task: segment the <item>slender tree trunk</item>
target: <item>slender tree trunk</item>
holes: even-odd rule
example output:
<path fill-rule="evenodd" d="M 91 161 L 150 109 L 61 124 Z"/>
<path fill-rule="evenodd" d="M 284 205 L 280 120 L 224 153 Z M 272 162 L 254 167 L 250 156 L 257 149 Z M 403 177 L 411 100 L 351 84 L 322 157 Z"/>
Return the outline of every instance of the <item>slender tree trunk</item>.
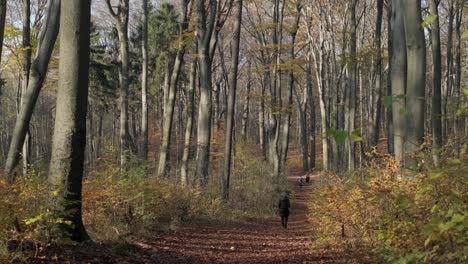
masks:
<path fill-rule="evenodd" d="M 91 0 L 85 0 L 77 1 L 73 0 L 62 0 L 63 4 L 61 18 L 59 80 L 59 88 L 57 98 L 56 116 L 49 173 L 49 181 L 51 185 L 51 195 L 50 206 L 54 217 L 63 219 L 64 223 L 58 225 L 57 235 L 61 237 L 67 237 L 75 241 L 81 242 L 90 239 L 82 222 L 81 194 L 86 140 L 86 117 L 88 101 L 88 85 L 90 30 Z M 69 220 L 71 224 L 64 224 Z"/>
<path fill-rule="evenodd" d="M 169 169 L 168 164 L 169 155 L 170 147 L 170 139 L 172 130 L 175 102 L 176 98 L 178 81 L 183 62 L 183 59 L 185 51 L 184 48 L 180 48 L 176 57 L 172 73 L 170 79 L 171 79 L 168 91 L 168 95 L 165 109 L 164 109 L 162 138 L 158 171 L 158 176 L 163 176 L 167 175 Z"/>
<path fill-rule="evenodd" d="M 224 154 L 224 167 L 222 181 L 222 198 L 225 200 L 229 199 L 229 193 L 231 170 L 234 126 L 234 115 L 236 99 L 236 95 L 238 71 L 239 58 L 241 25 L 243 0 L 236 0 L 233 13 L 235 19 L 233 23 L 233 33 L 231 42 L 232 58 L 232 66 L 231 70 L 232 72 L 229 76 L 229 90 L 227 106 L 227 113 L 226 134 Z"/>
<path fill-rule="evenodd" d="M 303 170 L 308 172 L 309 168 L 309 158 L 308 160 L 309 153 L 307 131 L 307 117 L 306 113 L 307 109 L 307 100 L 306 98 L 304 103 L 301 103 L 301 100 L 295 91 L 296 90 L 293 90 L 296 100 L 296 106 L 298 114 L 299 131 L 300 137 L 300 141 L 302 152 Z"/>
<path fill-rule="evenodd" d="M 454 8 L 454 0 L 450 0 L 449 8 L 447 32 L 447 40 L 446 63 L 446 84 L 442 99 L 443 100 L 442 113 L 443 120 L 442 125 L 443 123 L 443 138 L 446 139 L 449 133 L 449 124 L 448 120 L 449 118 L 449 114 L 448 103 L 452 92 L 453 80 L 452 71 L 453 73 L 453 61 L 452 57 L 453 37 Z"/>
<path fill-rule="evenodd" d="M 129 91 L 129 49 L 128 34 L 129 12 L 129 0 L 119 0 L 117 8 L 117 12 L 115 12 L 111 4 L 111 0 L 106 0 L 109 11 L 114 18 L 115 19 L 119 42 L 119 97 L 120 119 L 120 166 L 121 174 L 125 174 L 127 170 L 127 166 L 130 158 L 131 151 L 131 137 L 129 131 L 128 97 Z"/>
<path fill-rule="evenodd" d="M 143 160 L 147 162 L 148 156 L 148 104 L 147 100 L 148 82 L 148 0 L 142 0 L 143 18 L 143 27 L 142 52 L 142 58 L 143 62 L 142 69 L 142 112 L 141 133 L 143 138 L 142 141 L 141 152 Z"/>
<path fill-rule="evenodd" d="M 46 13 L 39 37 L 35 58 L 31 66 L 27 92 L 23 96 L 24 99 L 17 118 L 11 142 L 5 167 L 5 175 L 8 177 L 9 183 L 14 181 L 13 169 L 17 166 L 22 146 L 23 146 L 30 120 L 39 95 L 39 93 L 45 80 L 49 62 L 58 33 L 59 29 L 60 9 L 60 0 L 49 0 Z"/>
<path fill-rule="evenodd" d="M 7 0 L 0 0 L 0 62 L 1 62 L 3 46 L 4 34 L 6 18 L 7 8 Z"/>
<path fill-rule="evenodd" d="M 259 101 L 259 115 L 258 119 L 259 125 L 259 142 L 262 152 L 264 158 L 267 159 L 266 141 L 265 134 L 266 136 L 265 127 L 265 97 L 266 83 L 269 78 L 267 78 L 268 74 L 268 72 L 264 72 L 262 77 L 263 79 L 261 90 L 261 97 Z"/>
<path fill-rule="evenodd" d="M 382 105 L 382 93 L 383 95 L 382 86 L 382 61 L 381 38 L 382 26 L 383 10 L 384 0 L 377 0 L 377 13 L 376 30 L 374 44 L 376 58 L 375 63 L 375 81 L 376 99 L 374 103 L 376 108 L 372 114 L 372 123 L 370 136 L 371 138 L 371 146 L 377 146 L 379 140 L 381 119 Z"/>
<path fill-rule="evenodd" d="M 392 22 L 392 1 L 389 1 L 387 8 L 387 35 L 388 43 L 387 41 L 388 46 L 387 51 L 388 49 L 388 56 L 389 60 L 388 64 L 387 83 L 387 94 L 386 92 L 387 97 L 392 97 L 392 78 L 391 80 L 393 66 L 391 60 L 393 56 L 393 46 L 392 37 L 393 33 Z M 394 150 L 394 131 L 393 122 L 392 105 L 386 105 L 387 129 L 387 149 L 389 154 L 394 155 L 395 151 Z"/>
<path fill-rule="evenodd" d="M 21 100 L 21 104 L 23 103 L 26 93 L 29 81 L 29 76 L 30 72 L 32 51 L 31 42 L 31 29 L 30 24 L 31 8 L 30 0 L 23 0 L 22 12 L 23 32 L 23 41 L 22 45 L 23 51 L 22 77 L 22 85 L 21 92 L 22 96 Z M 22 149 L 23 167 L 23 175 L 27 175 L 30 161 L 30 155 L 31 145 L 30 147 L 31 136 L 29 130 L 29 125 L 28 125 L 26 134 Z"/>
<path fill-rule="evenodd" d="M 182 41 L 179 45 L 172 70 L 168 89 L 164 112 L 163 123 L 162 139 L 159 159 L 158 176 L 160 177 L 165 176 L 169 173 L 168 159 L 169 161 L 170 151 L 171 137 L 174 115 L 174 110 L 180 74 L 182 68 L 185 52 L 186 46 Z M 183 18 L 180 27 L 180 34 L 183 34 L 188 27 L 189 18 L 188 13 L 188 1 L 184 1 L 183 10 L 181 14 Z"/>
<path fill-rule="evenodd" d="M 323 41 L 318 56 L 314 55 L 313 56 L 316 63 L 316 75 L 318 86 L 319 101 L 321 120 L 321 126 L 322 148 L 322 156 L 323 168 L 326 172 L 329 168 L 328 164 L 329 164 L 328 144 L 327 133 L 327 121 L 325 96 L 324 85 L 323 85 L 321 72 L 323 72 L 322 67 L 323 69 L 323 63 L 322 54 L 324 47 L 323 48 Z M 316 57 L 319 57 L 318 62 Z"/>
<path fill-rule="evenodd" d="M 432 107 L 432 126 L 433 152 L 433 156 L 434 164 L 439 165 L 439 150 L 442 145 L 442 124 L 441 93 L 442 70 L 441 55 L 440 32 L 439 20 L 438 3 L 436 3 L 436 0 L 430 0 L 428 1 L 431 14 L 436 17 L 435 21 L 431 25 L 432 56 L 433 62 L 433 84 Z"/>
<path fill-rule="evenodd" d="M 353 171 L 355 167 L 355 143 L 353 142 L 352 133 L 354 132 L 355 122 L 356 100 L 356 88 L 357 66 L 357 60 L 356 56 L 357 50 L 357 41 L 356 32 L 357 28 L 356 13 L 356 8 L 357 0 L 353 0 L 349 8 L 350 20 L 351 27 L 350 30 L 350 61 L 348 62 L 349 80 L 348 92 L 347 95 L 349 96 L 348 101 L 346 115 L 347 113 L 347 128 L 348 136 L 347 140 L 348 160 L 348 170 Z"/>
<path fill-rule="evenodd" d="M 405 150 L 404 145 L 406 134 L 406 127 L 404 114 L 406 107 L 406 70 L 407 66 L 406 51 L 406 39 L 403 18 L 403 0 L 392 0 L 392 44 L 393 50 L 391 60 L 392 69 L 391 74 L 392 96 L 392 111 L 394 131 L 394 145 L 395 157 L 397 161 L 402 162 L 404 161 L 404 152 Z"/>
<path fill-rule="evenodd" d="M 412 156 L 423 142 L 424 136 L 425 95 L 426 59 L 425 39 L 423 29 L 421 25 L 422 21 L 421 12 L 421 0 L 415 1 L 403 1 L 403 16 L 406 39 L 407 61 L 407 80 L 406 105 L 407 111 L 406 120 L 406 130 L 405 153 L 409 157 L 408 161 L 412 160 Z"/>
<path fill-rule="evenodd" d="M 247 129 L 249 116 L 250 106 L 250 94 L 252 83 L 252 78 L 251 65 L 249 62 L 248 69 L 248 78 L 246 86 L 246 94 L 244 100 L 244 105 L 242 114 L 241 135 L 243 141 L 246 142 L 247 140 Z"/>
<path fill-rule="evenodd" d="M 310 154 L 310 159 L 309 168 L 314 169 L 316 165 L 316 116 L 315 101 L 313 97 L 312 69 L 311 64 L 307 65 L 306 79 L 307 77 L 307 103 L 310 109 L 310 117 L 309 121 L 310 125 L 309 136 Z"/>
<path fill-rule="evenodd" d="M 194 57 L 191 64 L 190 81 L 190 85 L 187 97 L 187 123 L 185 132 L 184 149 L 182 157 L 181 172 L 181 183 L 184 187 L 188 185 L 188 163 L 190 156 L 190 145 L 193 127 L 195 107 L 194 104 L 194 94 L 196 89 L 197 77 L 197 61 L 196 57 Z M 197 48 L 195 46 L 195 53 Z"/>
<path fill-rule="evenodd" d="M 457 135 L 463 131 L 462 118 L 457 115 L 457 110 L 460 109 L 460 105 L 462 102 L 461 92 L 462 86 L 461 80 L 462 76 L 462 67 L 463 67 L 461 58 L 462 54 L 462 37 L 461 39 L 462 33 L 461 29 L 463 17 L 463 12 L 465 5 L 466 0 L 456 1 L 455 29 L 456 40 L 455 53 L 455 75 L 453 88 L 454 102 L 453 124 L 454 134 Z"/>
<path fill-rule="evenodd" d="M 283 129 L 281 143 L 281 148 L 280 173 L 286 173 L 286 164 L 289 146 L 289 138 L 292 112 L 293 108 L 293 94 L 295 79 L 294 71 L 294 67 L 290 66 L 288 77 L 288 84 L 286 108 L 286 119 L 283 124 Z M 300 20 L 300 16 L 302 7 L 301 7 L 300 3 L 297 3 L 295 13 L 296 11 L 295 23 L 292 28 L 290 35 L 291 39 L 291 45 L 289 57 L 292 62 L 295 58 L 295 43 Z"/>
<path fill-rule="evenodd" d="M 196 21 L 198 49 L 200 77 L 200 95 L 198 115 L 197 134 L 197 160 L 196 171 L 197 179 L 201 185 L 205 185 L 208 179 L 211 127 L 211 123 L 212 103 L 211 99 L 212 89 L 212 69 L 211 71 L 212 58 L 210 55 L 210 44 L 215 26 L 218 6 L 217 0 L 210 0 L 209 5 L 210 12 L 209 21 L 207 21 L 207 17 L 205 9 L 205 0 L 196 0 L 196 10 L 197 16 Z"/>

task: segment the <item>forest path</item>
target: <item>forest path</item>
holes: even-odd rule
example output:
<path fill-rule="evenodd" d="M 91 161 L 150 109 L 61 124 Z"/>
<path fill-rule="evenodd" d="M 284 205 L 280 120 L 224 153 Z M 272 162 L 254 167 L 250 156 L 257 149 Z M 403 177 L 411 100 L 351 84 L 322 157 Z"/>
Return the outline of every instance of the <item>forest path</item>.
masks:
<path fill-rule="evenodd" d="M 342 258 L 330 251 L 325 252 L 311 251 L 310 247 L 312 232 L 307 220 L 307 203 L 309 194 L 312 188 L 310 184 L 305 184 L 300 192 L 296 183 L 298 173 L 289 177 L 289 181 L 294 185 L 291 197 L 291 211 L 287 230 L 281 227 L 280 218 L 276 216 L 265 223 L 249 223 L 223 226 L 219 225 L 199 225 L 182 227 L 173 233 L 158 235 L 141 241 L 140 246 L 144 247 L 150 255 L 149 263 L 344 263 Z"/>

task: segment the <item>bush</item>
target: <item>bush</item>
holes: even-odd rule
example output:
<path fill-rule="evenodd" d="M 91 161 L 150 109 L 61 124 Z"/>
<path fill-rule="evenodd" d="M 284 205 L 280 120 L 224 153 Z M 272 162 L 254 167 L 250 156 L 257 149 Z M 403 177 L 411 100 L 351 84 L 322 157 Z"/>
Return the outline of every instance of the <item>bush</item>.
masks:
<path fill-rule="evenodd" d="M 317 236 L 313 247 L 339 246 L 356 251 L 361 248 L 361 252 L 371 252 L 378 262 L 403 263 L 464 263 L 468 261 L 468 239 L 467 195 L 468 157 L 463 153 L 460 158 L 446 159 L 444 164 L 439 168 L 420 167 L 420 172 L 401 171 L 390 156 L 382 156 L 360 172 L 342 178 L 335 175 L 324 175 L 315 185 L 316 190 L 312 195 L 310 205 L 310 219 Z"/>

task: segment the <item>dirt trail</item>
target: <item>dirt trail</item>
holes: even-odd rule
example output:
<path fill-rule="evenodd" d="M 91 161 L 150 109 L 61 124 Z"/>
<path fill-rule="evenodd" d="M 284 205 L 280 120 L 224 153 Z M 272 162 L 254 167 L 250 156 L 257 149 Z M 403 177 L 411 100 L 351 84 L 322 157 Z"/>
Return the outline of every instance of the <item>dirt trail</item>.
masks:
<path fill-rule="evenodd" d="M 306 184 L 300 192 L 295 184 L 291 199 L 291 210 L 288 228 L 284 230 L 281 226 L 279 216 L 264 224 L 240 224 L 236 226 L 193 226 L 180 228 L 175 233 L 158 236 L 143 243 L 148 251 L 152 251 L 153 263 L 336 263 L 341 262 L 332 252 L 314 252 L 308 249 L 312 238 L 311 231 L 307 223 L 307 200 L 311 186 Z M 294 184 L 297 176 L 291 176 L 289 180 Z"/>
<path fill-rule="evenodd" d="M 291 198 L 291 207 L 288 226 L 287 230 L 281 227 L 279 215 L 264 223 L 251 223 L 223 225 L 204 225 L 180 227 L 176 232 L 159 234 L 142 238 L 135 238 L 130 244 L 126 244 L 123 248 L 116 250 L 116 245 L 97 244 L 85 245 L 69 249 L 66 254 L 63 248 L 57 248 L 54 254 L 48 256 L 38 257 L 30 263 L 100 263 L 146 263 L 186 263 L 190 264 L 205 263 L 339 263 L 350 263 L 343 255 L 331 249 L 311 251 L 310 246 L 313 232 L 307 222 L 308 196 L 311 191 L 312 185 L 305 184 L 300 192 L 296 183 L 298 173 L 291 173 L 289 180 L 294 186 Z M 64 258 L 64 254 L 70 256 Z"/>

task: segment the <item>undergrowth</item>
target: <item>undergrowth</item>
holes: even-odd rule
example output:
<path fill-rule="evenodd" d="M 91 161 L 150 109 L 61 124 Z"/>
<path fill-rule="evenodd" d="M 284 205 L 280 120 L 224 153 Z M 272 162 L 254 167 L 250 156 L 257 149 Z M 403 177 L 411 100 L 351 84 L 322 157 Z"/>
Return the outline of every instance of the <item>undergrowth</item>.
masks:
<path fill-rule="evenodd" d="M 184 188 L 170 180 L 150 176 L 143 177 L 146 166 L 134 163 L 124 177 L 120 175 L 117 163 L 113 161 L 114 153 L 108 153 L 98 161 L 98 166 L 87 174 L 83 183 L 83 221 L 88 232 L 94 241 L 120 242 L 135 236 L 155 232 L 175 230 L 179 225 L 202 221 L 214 221 L 226 223 L 232 221 L 248 221 L 265 219 L 271 216 L 275 199 L 280 191 L 284 189 L 283 182 L 271 179 L 271 173 L 265 161 L 257 156 L 257 152 L 246 146 L 237 149 L 234 161 L 235 165 L 232 173 L 230 199 L 226 204 L 220 198 L 218 175 L 212 175 L 209 185 L 204 188 L 196 187 L 188 187 Z M 46 244 L 59 242 L 53 240 L 49 232 L 56 219 L 52 219 L 47 209 L 48 191 L 47 178 L 37 175 L 32 171 L 30 175 L 21 178 L 13 185 L 9 185 L 0 177 L 0 195 L 2 199 L 0 205 L 0 262 L 26 261 L 28 256 L 35 255 Z"/>
<path fill-rule="evenodd" d="M 468 218 L 466 214 L 468 198 L 468 156 L 466 152 L 467 146 L 462 144 L 457 155 L 446 157 L 440 167 L 436 168 L 430 165 L 428 155 L 421 154 L 418 158 L 419 169 L 415 170 L 401 170 L 391 156 L 374 154 L 374 157 L 367 167 L 355 173 L 348 175 L 323 174 L 315 183 L 310 202 L 310 221 L 315 233 L 313 248 L 331 247 L 348 249 L 354 253 L 361 252 L 365 255 L 372 255 L 375 262 L 382 263 L 466 263 L 468 259 Z"/>

